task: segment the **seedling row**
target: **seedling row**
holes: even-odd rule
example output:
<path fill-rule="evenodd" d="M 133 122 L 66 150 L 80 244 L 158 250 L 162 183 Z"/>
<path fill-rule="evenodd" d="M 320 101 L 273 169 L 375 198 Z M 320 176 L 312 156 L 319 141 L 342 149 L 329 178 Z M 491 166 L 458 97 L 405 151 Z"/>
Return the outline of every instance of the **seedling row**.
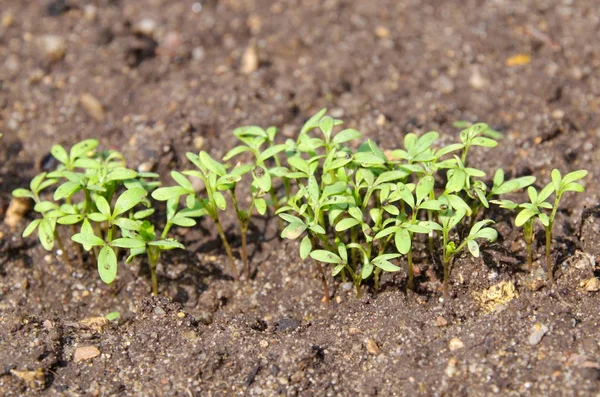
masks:
<path fill-rule="evenodd" d="M 242 271 L 247 280 L 251 274 L 247 248 L 247 235 L 253 215 L 275 214 L 280 218 L 281 238 L 300 240 L 299 255 L 303 260 L 313 260 L 322 280 L 325 298 L 329 297 L 324 265 L 330 267 L 333 276 L 354 285 L 359 297 L 366 282 L 378 291 L 382 272 L 399 272 L 406 263 L 406 288 L 415 290 L 413 250 L 417 241 L 425 242 L 428 263 L 442 268 L 444 293 L 448 295 L 450 274 L 455 258 L 465 251 L 478 258 L 483 243 L 493 242 L 499 237 L 487 212 L 492 204 L 515 212 L 515 226 L 522 228 L 529 268 L 533 272 L 534 228 L 542 227 L 546 236 L 546 271 L 549 283 L 553 282 L 552 242 L 554 221 L 562 198 L 566 192 L 584 192 L 580 181 L 588 174 L 584 169 L 563 175 L 555 168 L 551 173 L 551 181 L 539 190 L 533 186 L 537 179 L 532 175 L 506 180 L 503 169 L 497 169 L 490 182 L 485 172 L 471 164 L 469 154 L 474 150 L 496 147 L 502 135 L 485 124 L 458 123 L 461 129 L 457 142 L 446 146 L 437 146 L 439 134 L 433 131 L 420 135 L 408 133 L 400 149 L 386 151 L 354 129 L 341 129 L 342 122 L 327 115 L 324 108 L 306 122 L 295 140 L 279 141 L 276 127 L 247 126 L 232 131 L 239 143 L 219 160 L 205 152 L 187 153 L 190 169 L 171 172 L 173 186 L 160 186 L 157 174 L 129 169 L 122 154 L 113 150 L 99 150 L 99 142 L 93 138 L 78 143 L 68 150 L 59 145 L 52 146 L 51 153 L 60 163 L 56 170 L 33 177 L 28 189 L 15 189 L 13 196 L 32 199 L 37 216 L 23 231 L 24 238 L 36 232 L 41 246 L 49 251 L 58 246 L 68 268 L 73 267 L 69 257 L 76 257 L 79 266 L 88 258 L 96 263 L 101 280 L 110 285 L 117 277 L 119 258 L 124 251 L 127 264 L 137 256 L 145 256 L 151 273 L 153 294 L 158 294 L 157 266 L 164 251 L 186 248 L 171 232 L 174 227 L 195 227 L 201 218 L 208 218 L 219 235 L 228 258 L 232 277 L 238 281 L 240 274 L 233 250 L 225 234 L 221 218 L 224 211 L 233 211 L 238 222 Z M 528 201 L 523 203 L 507 200 L 504 195 L 527 189 Z M 205 188 L 197 192 L 191 178 L 201 179 Z M 70 244 L 63 243 L 61 236 L 69 235 Z M 240 184 L 250 184 L 250 189 L 239 189 Z"/>

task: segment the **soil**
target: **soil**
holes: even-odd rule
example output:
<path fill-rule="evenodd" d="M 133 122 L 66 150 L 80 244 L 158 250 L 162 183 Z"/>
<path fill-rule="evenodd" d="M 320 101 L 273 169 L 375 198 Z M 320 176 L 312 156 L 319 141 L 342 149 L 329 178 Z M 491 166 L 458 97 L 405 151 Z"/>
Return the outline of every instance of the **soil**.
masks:
<path fill-rule="evenodd" d="M 61 257 L 44 251 L 33 240 L 19 238 L 27 218 L 14 228 L 0 226 L 0 395 L 291 396 L 594 396 L 600 394 L 600 294 L 580 284 L 598 274 L 598 215 L 600 159 L 600 23 L 597 0 L 476 1 L 388 0 L 375 2 L 340 0 L 265 1 L 61 0 L 31 2 L 3 0 L 0 10 L 0 130 L 4 133 L 0 154 L 0 209 L 5 213 L 14 188 L 26 186 L 33 174 L 53 166 L 48 153 L 52 143 L 71 145 L 82 138 L 97 137 L 103 146 L 122 150 L 130 165 L 156 169 L 167 183 L 169 170 L 186 168 L 185 152 L 201 147 L 218 157 L 234 144 L 230 130 L 243 124 L 276 125 L 285 137 L 294 137 L 305 119 L 323 107 L 387 149 L 398 147 L 405 133 L 439 130 L 444 144 L 456 139 L 455 120 L 486 121 L 506 135 L 498 149 L 473 151 L 473 162 L 491 174 L 500 166 L 513 176 L 535 174 L 539 186 L 547 183 L 551 169 L 589 169 L 585 194 L 566 194 L 555 228 L 556 285 L 535 285 L 523 267 L 525 246 L 506 212 L 492 212 L 502 239 L 485 249 L 481 259 L 458 257 L 452 273 L 452 298 L 441 299 L 437 268 L 423 255 L 417 256 L 419 291 L 405 294 L 405 273 L 385 275 L 380 293 L 366 287 L 363 300 L 332 278 L 332 304 L 322 303 L 321 283 L 312 263 L 299 260 L 297 243 L 279 240 L 276 220 L 256 218 L 250 238 L 253 279 L 235 284 L 231 278 L 226 255 L 208 221 L 181 236 L 189 251 L 166 254 L 159 268 L 160 297 L 150 297 L 150 280 L 144 261 L 121 266 L 114 288 L 101 284 L 93 265 L 67 270 Z M 500 282 L 512 283 L 517 291 L 488 314 L 479 304 L 476 295 Z M 122 317 L 107 324 L 90 324 L 89 319 L 117 311 Z M 224 218 L 236 251 L 240 241 L 233 218 Z M 543 235 L 537 236 L 536 266 L 543 266 Z M 82 346 L 95 357 L 81 359 Z"/>

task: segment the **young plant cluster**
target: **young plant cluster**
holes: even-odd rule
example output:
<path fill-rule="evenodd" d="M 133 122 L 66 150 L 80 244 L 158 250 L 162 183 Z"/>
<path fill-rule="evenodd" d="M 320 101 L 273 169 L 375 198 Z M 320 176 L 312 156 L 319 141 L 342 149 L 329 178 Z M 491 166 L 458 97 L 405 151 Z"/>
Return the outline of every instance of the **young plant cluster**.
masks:
<path fill-rule="evenodd" d="M 136 255 L 146 254 L 151 274 L 154 294 L 158 290 L 155 269 L 162 251 L 185 247 L 173 238 L 167 238 L 167 234 L 173 225 L 194 226 L 196 217 L 204 215 L 204 210 L 196 207 L 179 210 L 177 200 L 167 201 L 166 222 L 161 234 L 157 234 L 155 226 L 149 218 L 156 211 L 147 195 L 158 186 L 157 174 L 128 169 L 122 155 L 115 150 L 97 151 L 98 141 L 93 138 L 76 144 L 68 152 L 60 145 L 52 146 L 51 153 L 60 165 L 51 173 L 41 173 L 32 179 L 29 188 L 13 190 L 13 196 L 33 199 L 35 204 L 33 209 L 40 215 L 24 229 L 23 236 L 27 237 L 36 231 L 41 245 L 50 252 L 57 244 L 68 268 L 72 267 L 68 251 L 61 237 L 61 232 L 68 235 L 75 244 L 73 248 L 81 265 L 84 261 L 81 248 L 90 253 L 96 262 L 99 274 L 103 282 L 110 284 L 116 279 L 119 248 L 128 251 L 127 263 Z"/>
<path fill-rule="evenodd" d="M 458 142 L 442 147 L 435 146 L 440 134 L 434 131 L 420 135 L 410 133 L 405 136 L 402 148 L 385 152 L 372 140 L 361 141 L 362 135 L 354 129 L 336 129 L 343 121 L 328 117 L 324 108 L 306 122 L 296 139 L 276 144 L 277 128 L 240 127 L 233 132 L 241 144 L 226 153 L 221 162 L 205 152 L 186 154 L 193 169 L 172 172 L 174 186 L 158 187 L 155 174 L 139 173 L 127 168 L 121 155 L 113 151 L 96 152 L 97 140 L 88 140 L 75 145 L 69 153 L 57 144 L 51 152 L 62 163 L 58 170 L 33 178 L 29 191 L 19 188 L 13 195 L 32 198 L 41 218 L 34 220 L 24 232 L 25 237 L 37 228 L 40 241 L 47 250 L 56 242 L 65 253 L 56 225 L 67 225 L 72 234 L 72 239 L 96 257 L 102 280 L 110 284 L 116 276 L 118 248 L 129 250 L 128 262 L 133 256 L 146 253 L 153 280 L 153 292 L 157 293 L 155 268 L 162 250 L 184 247 L 167 235 L 172 226 L 192 227 L 198 218 L 205 215 L 212 220 L 229 259 L 234 280 L 239 278 L 239 271 L 221 220 L 221 213 L 231 204 L 238 220 L 244 276 L 250 277 L 247 237 L 253 214 L 265 215 L 268 210 L 280 216 L 283 238 L 300 239 L 300 258 L 313 258 L 321 275 L 326 300 L 329 295 L 323 264 L 333 264 L 332 275 L 353 283 L 359 296 L 366 281 L 371 279 L 378 290 L 382 272 L 398 272 L 406 262 L 407 289 L 415 289 L 413 250 L 419 240 L 425 243 L 432 263 L 441 263 L 444 291 L 447 295 L 453 259 L 465 251 L 479 257 L 481 241 L 494 242 L 498 235 L 483 211 L 493 204 L 512 209 L 521 208 L 514 223 L 523 227 L 531 267 L 534 222 L 537 218 L 546 230 L 548 277 L 552 283 L 551 247 L 553 226 L 560 199 L 568 191 L 583 191 L 583 186 L 576 182 L 586 175 L 586 171 L 576 171 L 562 177 L 558 170 L 552 171 L 552 182 L 538 193 L 534 187 L 535 177 L 525 176 L 505 181 L 503 170 L 497 170 L 489 187 L 484 172 L 469 165 L 469 153 L 476 147 L 495 148 L 502 135 L 482 123 L 472 125 L 462 122 Z M 160 234 L 148 219 L 155 211 L 151 199 L 166 202 L 166 223 Z M 501 196 L 528 188 L 530 203 L 516 203 Z M 51 200 L 40 199 L 40 191 L 58 184 Z M 189 177 L 202 179 L 205 189 L 198 193 Z M 554 205 L 545 202 L 554 193 Z M 245 179 L 245 189 L 238 188 Z"/>

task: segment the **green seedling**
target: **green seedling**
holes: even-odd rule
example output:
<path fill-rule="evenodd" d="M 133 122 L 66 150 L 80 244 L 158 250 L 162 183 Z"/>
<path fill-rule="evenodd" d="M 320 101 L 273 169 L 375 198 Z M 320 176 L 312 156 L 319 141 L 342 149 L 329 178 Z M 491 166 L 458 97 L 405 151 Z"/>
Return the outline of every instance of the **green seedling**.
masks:
<path fill-rule="evenodd" d="M 188 209 L 193 209 L 198 201 L 200 207 L 204 209 L 205 213 L 213 220 L 230 262 L 234 279 L 238 280 L 239 276 L 237 266 L 234 259 L 231 247 L 225 235 L 219 216 L 219 211 L 227 209 L 227 203 L 222 191 L 230 190 L 231 184 L 236 183 L 241 179 L 240 175 L 233 174 L 228 174 L 224 165 L 214 159 L 205 151 L 201 151 L 198 155 L 190 152 L 186 153 L 187 157 L 200 171 L 193 170 L 185 171 L 182 174 L 175 171 L 171 173 L 178 185 L 170 187 L 159 188 L 154 191 L 152 195 L 156 200 L 165 201 L 185 196 Z M 198 198 L 191 182 L 184 175 L 200 178 L 204 183 L 208 197 L 203 199 Z"/>
<path fill-rule="evenodd" d="M 34 202 L 34 211 L 40 214 L 42 218 L 34 219 L 24 230 L 22 234 L 24 238 L 30 236 L 33 232 L 37 230 L 38 238 L 43 248 L 48 251 L 54 250 L 55 240 L 63 254 L 63 257 L 68 267 L 72 267 L 67 253 L 64 249 L 64 245 L 56 228 L 56 222 L 57 216 L 52 212 L 59 207 L 52 202 L 43 200 L 39 197 L 42 191 L 58 182 L 57 179 L 47 178 L 47 173 L 41 173 L 32 179 L 30 183 L 30 190 L 20 188 L 13 191 L 12 195 L 17 198 L 31 198 Z"/>
<path fill-rule="evenodd" d="M 99 274 L 103 282 L 110 285 L 116 277 L 117 273 L 117 257 L 116 248 L 122 248 L 129 249 L 142 248 L 144 245 L 138 240 L 128 237 L 117 237 L 118 229 L 127 231 L 134 230 L 138 227 L 138 222 L 130 218 L 126 213 L 137 205 L 142 203 L 143 199 L 147 194 L 147 190 L 140 188 L 132 188 L 122 193 L 117 199 L 112 210 L 110 203 L 102 196 L 97 196 L 95 200 L 95 205 L 98 211 L 88 215 L 89 219 L 97 224 L 106 223 L 107 227 L 104 238 L 99 237 L 92 229 L 85 230 L 72 236 L 72 240 L 80 244 L 87 250 L 91 247 L 99 247 L 100 250 L 97 256 L 97 265 Z"/>
<path fill-rule="evenodd" d="M 450 239 L 450 231 L 456 227 L 463 219 L 468 214 L 463 207 L 455 208 L 452 203 L 451 195 L 439 197 L 442 202 L 441 210 L 439 213 L 439 218 L 440 224 L 436 226 L 430 225 L 430 227 L 435 227 L 442 233 L 443 239 L 442 245 L 443 249 L 442 257 L 443 269 L 443 277 L 444 295 L 448 297 L 449 289 L 449 281 L 452 259 L 466 247 L 474 257 L 479 257 L 480 253 L 480 249 L 477 239 L 483 239 L 492 242 L 496 241 L 498 235 L 496 230 L 486 226 L 495 222 L 491 220 L 483 220 L 478 222 L 473 225 L 467 237 L 457 246 L 455 242 Z"/>
<path fill-rule="evenodd" d="M 381 238 L 393 235 L 396 249 L 401 254 L 407 256 L 408 265 L 407 270 L 408 279 L 407 284 L 407 289 L 414 290 L 414 272 L 412 242 L 415 233 L 423 233 L 427 234 L 436 229 L 436 224 L 429 221 L 422 221 L 418 220 L 418 215 L 420 211 L 439 211 L 442 204 L 439 200 L 431 199 L 434 188 L 434 180 L 432 176 L 428 175 L 422 178 L 415 187 L 412 183 L 405 185 L 400 182 L 396 185 L 396 189 L 388 195 L 383 191 L 380 197 L 387 206 L 382 207 L 388 212 L 396 217 L 387 219 L 383 224 L 383 229 L 374 237 Z M 399 199 L 411 209 L 410 215 L 400 212 L 395 206 L 388 208 L 389 205 L 399 200 Z"/>
<path fill-rule="evenodd" d="M 246 280 L 250 277 L 247 248 L 247 235 L 251 216 L 254 209 L 261 215 L 266 214 L 267 202 L 263 197 L 266 193 L 270 194 L 275 211 L 279 208 L 279 200 L 276 193 L 275 187 L 272 182 L 272 177 L 281 177 L 286 193 L 286 199 L 289 199 L 290 191 L 289 179 L 285 175 L 288 170 L 281 166 L 280 153 L 287 149 L 287 145 L 283 144 L 276 145 L 274 142 L 277 131 L 275 127 L 270 127 L 266 131 L 259 127 L 250 126 L 236 129 L 233 133 L 243 144 L 232 149 L 224 156 L 223 160 L 227 161 L 234 157 L 243 153 L 248 152 L 252 154 L 254 160 L 251 164 L 238 166 L 232 170 L 231 174 L 242 176 L 250 171 L 252 176 L 251 193 L 251 200 L 248 210 L 241 209 L 236 193 L 237 181 L 232 181 L 229 188 L 240 226 L 242 246 L 242 256 Z M 269 168 L 267 162 L 274 160 L 275 167 Z M 263 152 L 262 147 L 265 143 L 269 145 Z"/>
<path fill-rule="evenodd" d="M 577 192 L 583 192 L 584 188 L 578 181 L 584 178 L 587 174 L 587 170 L 580 170 L 569 173 L 562 177 L 559 170 L 555 169 L 551 172 L 552 181 L 539 192 L 532 186 L 528 187 L 529 203 L 517 204 L 508 200 L 501 200 L 495 202 L 505 208 L 513 209 L 517 208 L 521 208 L 515 219 L 515 226 L 523 228 L 524 239 L 526 243 L 529 271 L 533 270 L 532 246 L 534 231 L 534 222 L 537 218 L 544 227 L 546 242 L 545 252 L 546 256 L 547 276 L 551 285 L 554 281 L 553 272 L 553 264 L 551 257 L 553 234 L 553 228 L 557 212 L 562 198 L 565 193 L 570 191 Z M 553 193 L 556 194 L 553 205 L 546 201 Z M 549 216 L 544 210 L 552 210 Z"/>

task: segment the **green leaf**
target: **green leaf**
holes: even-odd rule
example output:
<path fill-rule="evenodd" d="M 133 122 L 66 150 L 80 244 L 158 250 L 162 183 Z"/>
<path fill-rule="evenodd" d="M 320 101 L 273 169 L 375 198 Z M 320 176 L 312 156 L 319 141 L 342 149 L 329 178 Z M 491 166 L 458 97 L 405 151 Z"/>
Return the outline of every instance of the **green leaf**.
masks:
<path fill-rule="evenodd" d="M 120 312 L 116 311 L 114 311 L 105 315 L 105 318 L 109 321 L 114 321 L 119 319 L 121 315 L 120 316 Z"/>
<path fill-rule="evenodd" d="M 272 186 L 271 176 L 265 167 L 261 166 L 257 166 L 252 170 L 252 175 L 256 184 L 262 192 L 268 192 L 271 190 Z"/>
<path fill-rule="evenodd" d="M 324 116 L 319 122 L 319 127 L 323 133 L 325 137 L 329 140 L 329 138 L 331 135 L 334 125 L 333 119 L 332 118 L 328 116 Z"/>
<path fill-rule="evenodd" d="M 41 221 L 41 219 L 35 219 L 26 227 L 22 234 L 22 237 L 25 238 L 31 235 L 39 225 Z"/>
<path fill-rule="evenodd" d="M 537 180 L 534 176 L 524 176 L 526 177 L 521 177 L 510 180 L 505 182 L 498 185 L 494 181 L 494 187 L 491 194 L 500 195 L 510 193 L 520 189 L 522 189 L 531 185 Z"/>
<path fill-rule="evenodd" d="M 56 144 L 51 148 L 50 152 L 57 160 L 63 164 L 67 165 L 69 161 L 69 157 L 68 154 L 64 148 L 60 145 Z"/>
<path fill-rule="evenodd" d="M 36 204 L 35 203 L 34 209 L 36 212 L 41 213 L 47 212 L 51 210 L 54 210 L 60 208 L 55 203 L 48 201 L 42 201 Z"/>
<path fill-rule="evenodd" d="M 431 131 L 422 135 L 415 143 L 412 151 L 415 155 L 423 152 L 429 148 L 439 137 L 439 133 L 435 131 Z"/>
<path fill-rule="evenodd" d="M 55 227 L 53 222 L 47 219 L 42 219 L 38 227 L 38 237 L 40 242 L 45 250 L 50 251 L 54 248 L 54 235 Z"/>
<path fill-rule="evenodd" d="M 215 191 L 217 192 L 213 192 L 213 197 L 215 204 L 219 209 L 224 210 L 225 210 L 227 205 L 226 202 L 225 198 L 221 192 Z"/>
<path fill-rule="evenodd" d="M 232 149 L 228 152 L 227 152 L 223 158 L 224 161 L 227 161 L 236 156 L 240 154 L 251 150 L 249 147 L 245 146 L 237 146 Z"/>
<path fill-rule="evenodd" d="M 309 255 L 312 249 L 312 244 L 311 240 L 309 236 L 305 236 L 302 240 L 300 246 L 300 255 L 301 259 L 305 260 Z"/>
<path fill-rule="evenodd" d="M 433 176 L 428 175 L 420 179 L 416 187 L 416 205 L 418 206 L 424 199 L 428 197 L 433 190 L 435 182 Z"/>
<path fill-rule="evenodd" d="M 406 171 L 401 169 L 401 170 L 386 171 L 379 175 L 375 183 L 376 186 L 384 183 L 391 182 L 395 182 L 401 180 L 410 174 L 410 173 Z"/>
<path fill-rule="evenodd" d="M 574 182 L 573 182 L 566 185 L 561 188 L 561 192 L 566 192 L 570 191 L 577 192 L 584 192 L 585 189 L 584 188 L 581 184 Z"/>
<path fill-rule="evenodd" d="M 324 263 L 335 264 L 339 264 L 343 263 L 343 260 L 336 254 L 332 252 L 325 250 L 315 250 L 310 253 L 311 257 L 316 260 Z"/>
<path fill-rule="evenodd" d="M 375 258 L 372 262 L 372 264 L 381 269 L 387 272 L 396 272 L 402 269 L 399 267 L 393 264 L 387 260 L 382 260 L 378 258 Z"/>
<path fill-rule="evenodd" d="M 30 188 L 32 192 L 38 192 L 41 190 L 40 187 L 45 178 L 47 174 L 46 173 L 42 173 L 37 175 L 30 181 Z"/>
<path fill-rule="evenodd" d="M 181 227 L 191 227 L 195 226 L 197 222 L 194 219 L 183 216 L 182 217 L 179 213 L 178 215 L 174 217 L 171 219 L 171 223 Z"/>
<path fill-rule="evenodd" d="M 116 255 L 113 249 L 109 246 L 105 245 L 101 250 L 98 256 L 98 271 L 103 282 L 107 284 L 111 284 L 115 280 L 117 272 L 117 260 Z"/>
<path fill-rule="evenodd" d="M 527 190 L 528 196 L 532 204 L 533 202 L 534 204 L 538 202 L 538 195 L 537 191 L 534 186 L 529 186 Z M 547 185 L 550 186 L 552 185 Z"/>
<path fill-rule="evenodd" d="M 187 177 L 180 173 L 176 171 L 172 171 L 171 174 L 172 178 L 184 189 L 188 192 L 194 192 L 194 189 L 192 184 Z"/>
<path fill-rule="evenodd" d="M 467 175 L 464 170 L 458 169 L 453 169 L 448 172 L 448 180 L 446 186 L 446 191 L 450 193 L 458 192 L 462 190 L 465 186 Z"/>
<path fill-rule="evenodd" d="M 456 195 L 452 194 L 448 195 L 443 196 L 448 200 L 450 206 L 456 210 L 460 210 L 464 211 L 467 215 L 470 215 L 472 211 L 468 204 L 460 197 Z"/>
<path fill-rule="evenodd" d="M 498 233 L 495 229 L 491 228 L 483 228 L 474 235 L 473 238 L 478 238 L 485 239 L 491 242 L 497 241 Z M 542 215 L 546 215 L 544 214 L 539 214 Z"/>
<path fill-rule="evenodd" d="M 254 203 L 258 213 L 263 216 L 266 212 L 267 206 L 266 200 L 262 198 L 259 198 L 255 199 Z"/>
<path fill-rule="evenodd" d="M 464 148 L 464 144 L 455 143 L 457 144 L 452 144 L 445 147 L 439 149 L 436 153 L 437 158 L 439 158 L 445 155 Z"/>
<path fill-rule="evenodd" d="M 362 138 L 362 134 L 358 131 L 354 129 L 345 129 L 336 134 L 333 139 L 332 141 L 335 145 L 340 144 L 353 140 Z"/>
<path fill-rule="evenodd" d="M 286 213 L 279 213 L 278 215 L 284 220 L 289 223 L 303 223 L 303 222 L 300 218 L 290 214 Z"/>
<path fill-rule="evenodd" d="M 71 225 L 79 223 L 80 221 L 84 219 L 85 215 L 81 214 L 73 214 L 69 215 L 63 216 L 57 219 L 57 223 L 63 225 Z"/>
<path fill-rule="evenodd" d="M 110 216 L 110 206 L 106 199 L 102 196 L 97 196 L 96 201 L 95 199 L 95 204 L 100 213 L 108 217 Z"/>
<path fill-rule="evenodd" d="M 32 193 L 32 192 L 22 188 L 19 188 L 12 191 L 12 193 L 13 197 L 20 198 L 32 198 L 34 197 Z"/>
<path fill-rule="evenodd" d="M 363 220 L 363 214 L 359 207 L 350 207 L 348 210 L 348 214 L 360 222 L 364 221 Z"/>
<path fill-rule="evenodd" d="M 131 179 L 135 178 L 137 176 L 137 172 L 133 170 L 125 168 L 120 167 L 114 169 L 109 172 L 106 178 L 106 181 L 119 181 Z"/>
<path fill-rule="evenodd" d="M 108 217 L 105 215 L 101 213 L 97 212 L 93 213 L 90 213 L 87 218 L 95 222 L 104 222 L 108 220 Z"/>
<path fill-rule="evenodd" d="M 360 223 L 358 219 L 352 218 L 345 218 L 338 222 L 335 226 L 335 230 L 339 232 L 349 229 L 359 224 Z"/>
<path fill-rule="evenodd" d="M 401 227 L 395 234 L 395 242 L 396 248 L 398 252 L 405 255 L 410 251 L 411 245 L 411 240 L 409 231 Z"/>
<path fill-rule="evenodd" d="M 548 227 L 550 222 L 550 220 L 547 214 L 543 213 L 539 213 L 538 216 L 538 218 L 542 224 L 546 227 Z"/>
<path fill-rule="evenodd" d="M 155 190 L 151 194 L 154 199 L 160 201 L 166 201 L 172 198 L 179 197 L 185 194 L 189 194 L 190 192 L 184 188 L 180 186 L 173 186 L 169 187 L 162 187 Z"/>
<path fill-rule="evenodd" d="M 76 234 L 72 236 L 72 240 L 76 242 L 85 246 L 104 246 L 105 244 L 104 240 L 103 240 L 97 236 L 91 233 L 86 233 L 82 232 Z"/>
<path fill-rule="evenodd" d="M 536 211 L 532 209 L 526 208 L 519 212 L 515 219 L 515 224 L 518 228 L 519 227 L 523 226 L 528 220 L 539 213 L 539 211 Z"/>
<path fill-rule="evenodd" d="M 505 179 L 505 177 L 503 169 L 497 169 L 494 175 L 493 180 L 493 186 L 496 187 L 500 187 L 503 183 Z"/>
<path fill-rule="evenodd" d="M 481 137 L 476 137 L 472 139 L 471 144 L 471 145 L 475 146 L 479 146 L 491 148 L 496 147 L 499 143 L 494 140 L 489 138 Z"/>
<path fill-rule="evenodd" d="M 509 200 L 491 200 L 490 202 L 499 205 L 501 208 L 512 209 L 510 210 L 515 209 L 518 207 L 518 204 L 513 202 Z"/>
<path fill-rule="evenodd" d="M 268 148 L 260 154 L 260 161 L 263 162 L 272 157 L 283 151 L 287 148 L 287 145 L 283 144 L 278 144 L 280 145 L 275 145 Z"/>
<path fill-rule="evenodd" d="M 588 171 L 586 170 L 578 170 L 567 174 L 562 178 L 562 183 L 563 185 L 567 185 L 578 180 L 583 179 L 586 175 L 587 177 Z"/>
<path fill-rule="evenodd" d="M 140 222 L 132 219 L 124 218 L 121 217 L 114 220 L 113 219 L 113 223 L 122 229 L 127 230 L 138 230 L 140 226 Z"/>
<path fill-rule="evenodd" d="M 332 269 L 332 277 L 335 277 L 337 275 L 344 269 L 345 265 L 346 264 L 341 264 L 336 266 L 334 267 L 336 268 Z"/>
<path fill-rule="evenodd" d="M 442 203 L 441 201 L 437 200 L 424 200 L 419 207 L 420 210 L 436 211 L 440 211 Z"/>
<path fill-rule="evenodd" d="M 307 175 L 311 175 L 310 169 L 309 165 L 305 160 L 298 156 L 294 156 L 287 159 L 289 164 L 303 173 Z"/>
<path fill-rule="evenodd" d="M 87 139 L 76 144 L 71 148 L 70 153 L 70 160 L 73 161 L 77 158 L 81 157 L 81 156 L 86 154 L 97 147 L 99 143 L 96 139 Z"/>
<path fill-rule="evenodd" d="M 110 244 L 114 247 L 117 247 L 130 249 L 139 248 L 145 248 L 146 244 L 145 242 L 134 238 L 116 238 L 118 239 L 114 239 Z"/>
<path fill-rule="evenodd" d="M 56 190 L 53 197 L 55 201 L 62 199 L 66 197 L 70 197 L 82 188 L 78 183 L 67 181 L 60 185 Z"/>
<path fill-rule="evenodd" d="M 324 116 L 327 110 L 325 107 L 324 109 L 322 109 L 308 120 L 304 125 L 301 130 L 300 133 L 302 135 L 306 133 L 310 130 L 318 126 L 319 124 L 320 119 Z"/>
<path fill-rule="evenodd" d="M 98 161 L 94 159 L 88 158 L 78 158 L 73 161 L 71 165 L 75 168 L 91 169 L 90 170 L 94 169 L 98 169 L 102 168 L 102 164 Z"/>
<path fill-rule="evenodd" d="M 538 195 L 536 203 L 540 203 L 544 201 L 555 191 L 555 187 L 553 183 L 548 183 L 550 184 L 546 185 Z"/>
<path fill-rule="evenodd" d="M 141 188 L 132 188 L 122 193 L 116 200 L 113 213 L 113 218 L 131 209 L 136 205 L 140 203 L 141 199 L 147 195 L 146 189 Z"/>
<path fill-rule="evenodd" d="M 477 258 L 480 256 L 480 252 L 478 243 L 474 240 L 468 240 L 467 242 L 467 246 L 469 250 L 472 255 L 473 256 Z"/>
<path fill-rule="evenodd" d="M 367 263 L 363 265 L 361 272 L 361 278 L 364 280 L 368 278 L 373 272 L 374 268 L 372 263 Z"/>
<path fill-rule="evenodd" d="M 473 225 L 470 230 L 469 235 L 470 236 L 476 235 L 482 228 L 490 224 L 492 224 L 495 222 L 492 220 L 487 219 L 478 222 Z"/>
<path fill-rule="evenodd" d="M 307 228 L 308 227 L 305 223 L 301 222 L 292 222 L 294 223 L 290 223 L 287 227 L 285 227 L 281 233 L 281 237 L 284 238 L 291 239 L 295 239 L 301 235 Z"/>
<path fill-rule="evenodd" d="M 207 152 L 201 151 L 199 155 L 199 159 L 206 168 L 219 176 L 223 176 L 226 175 L 226 170 L 224 166 L 220 163 L 212 158 Z"/>
<path fill-rule="evenodd" d="M 166 240 L 161 240 L 149 242 L 148 245 L 151 246 L 155 246 L 159 248 L 161 250 L 184 249 L 185 249 L 185 246 L 179 242 L 173 239 L 164 239 Z"/>

